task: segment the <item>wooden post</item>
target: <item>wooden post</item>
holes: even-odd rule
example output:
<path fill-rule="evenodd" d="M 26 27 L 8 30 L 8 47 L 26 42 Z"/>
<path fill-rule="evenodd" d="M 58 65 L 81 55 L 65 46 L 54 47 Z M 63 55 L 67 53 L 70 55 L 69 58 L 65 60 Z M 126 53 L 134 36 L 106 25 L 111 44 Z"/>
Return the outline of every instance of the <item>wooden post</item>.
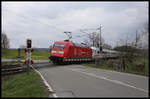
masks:
<path fill-rule="evenodd" d="M 21 49 L 19 48 L 18 48 L 18 57 L 19 59 L 21 55 L 20 51 L 21 53 Z"/>

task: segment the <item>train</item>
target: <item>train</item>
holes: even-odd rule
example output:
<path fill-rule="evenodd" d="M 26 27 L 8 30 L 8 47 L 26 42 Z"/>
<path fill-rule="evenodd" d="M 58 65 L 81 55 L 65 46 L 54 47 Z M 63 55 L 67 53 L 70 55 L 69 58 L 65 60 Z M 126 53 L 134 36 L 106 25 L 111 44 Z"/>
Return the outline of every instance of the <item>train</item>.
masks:
<path fill-rule="evenodd" d="M 53 62 L 55 64 L 60 64 L 71 63 L 75 63 L 88 62 L 93 60 L 92 57 L 92 50 L 91 48 L 84 44 L 75 43 L 68 40 L 63 40 L 65 41 L 60 41 L 54 42 L 54 43 L 51 49 L 49 58 L 51 62 Z"/>

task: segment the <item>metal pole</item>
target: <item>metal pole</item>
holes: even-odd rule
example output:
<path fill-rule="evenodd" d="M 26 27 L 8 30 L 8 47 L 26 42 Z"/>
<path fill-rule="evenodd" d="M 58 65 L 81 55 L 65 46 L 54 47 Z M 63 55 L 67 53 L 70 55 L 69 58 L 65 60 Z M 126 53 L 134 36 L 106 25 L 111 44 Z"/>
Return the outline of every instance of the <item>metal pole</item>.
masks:
<path fill-rule="evenodd" d="M 27 73 L 29 76 L 29 60 L 28 58 L 27 69 Z"/>
<path fill-rule="evenodd" d="M 21 50 L 22 49 L 18 48 L 18 57 L 17 58 L 18 62 L 21 62 L 20 57 L 21 59 Z"/>
<path fill-rule="evenodd" d="M 29 76 L 30 68 L 30 49 L 28 47 L 28 59 L 27 68 L 28 70 L 27 69 L 27 73 Z"/>
<path fill-rule="evenodd" d="M 99 50 L 101 46 L 102 48 L 102 42 L 101 31 L 101 23 L 100 25 L 100 29 L 99 27 L 100 33 L 99 37 L 100 35 L 100 39 L 99 42 L 100 40 L 99 45 Z"/>
<path fill-rule="evenodd" d="M 20 57 L 20 48 L 18 48 L 18 57 Z"/>
<path fill-rule="evenodd" d="M 100 27 L 100 43 L 99 43 L 101 46 L 101 24 Z"/>
<path fill-rule="evenodd" d="M 135 49 L 137 46 L 137 30 L 136 32 L 136 36 L 135 45 Z"/>

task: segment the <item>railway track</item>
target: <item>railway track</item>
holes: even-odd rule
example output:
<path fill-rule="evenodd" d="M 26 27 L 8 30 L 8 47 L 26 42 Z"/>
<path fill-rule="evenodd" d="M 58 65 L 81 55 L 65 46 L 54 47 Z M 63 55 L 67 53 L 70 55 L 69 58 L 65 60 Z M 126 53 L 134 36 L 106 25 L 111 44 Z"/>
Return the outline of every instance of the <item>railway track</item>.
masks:
<path fill-rule="evenodd" d="M 25 65 L 21 64 L 12 64 L 14 65 L 10 64 L 12 65 L 3 65 L 1 68 L 1 75 L 3 76 L 15 74 L 27 71 L 27 67 Z"/>

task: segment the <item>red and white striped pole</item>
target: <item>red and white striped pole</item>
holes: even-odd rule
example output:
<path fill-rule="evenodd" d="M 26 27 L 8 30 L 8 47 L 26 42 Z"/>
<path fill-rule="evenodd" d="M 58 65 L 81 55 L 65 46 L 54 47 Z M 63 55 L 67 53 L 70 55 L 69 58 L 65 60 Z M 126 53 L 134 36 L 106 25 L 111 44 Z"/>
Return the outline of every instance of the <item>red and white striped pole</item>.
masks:
<path fill-rule="evenodd" d="M 26 58 L 26 59 L 24 63 L 27 64 L 28 71 L 28 75 L 30 70 L 31 64 L 33 64 L 33 61 L 31 57 L 33 50 L 34 49 L 31 49 L 32 44 L 32 40 L 31 39 L 27 39 L 27 48 L 24 49 L 25 52 L 27 57 Z"/>
<path fill-rule="evenodd" d="M 26 54 L 27 57 L 24 63 L 25 64 L 31 64 L 29 63 L 33 64 L 34 64 L 34 63 L 31 57 L 32 53 L 34 50 L 35 49 L 27 49 L 25 48 L 24 50 Z"/>

